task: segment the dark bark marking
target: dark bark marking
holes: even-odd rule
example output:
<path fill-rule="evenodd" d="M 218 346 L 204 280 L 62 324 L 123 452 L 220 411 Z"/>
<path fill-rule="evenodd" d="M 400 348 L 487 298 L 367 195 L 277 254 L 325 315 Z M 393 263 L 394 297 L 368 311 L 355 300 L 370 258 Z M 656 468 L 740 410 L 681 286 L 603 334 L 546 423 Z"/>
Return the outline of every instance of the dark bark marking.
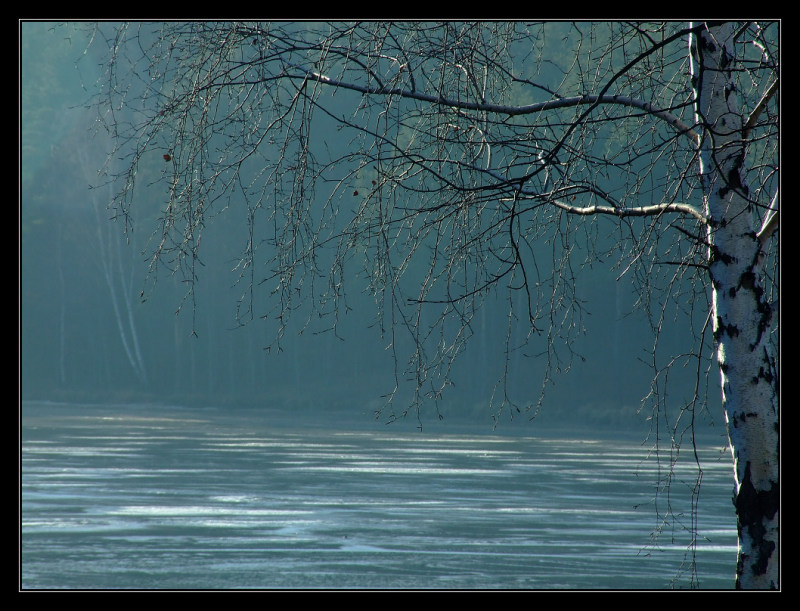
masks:
<path fill-rule="evenodd" d="M 730 338 L 734 338 L 738 337 L 740 332 L 738 327 L 733 324 L 725 324 L 720 316 L 717 319 L 717 327 L 714 332 L 714 337 L 716 341 L 720 341 L 723 335 L 723 334 L 727 334 Z"/>
<path fill-rule="evenodd" d="M 745 270 L 740 277 L 739 285 L 743 288 L 748 290 L 752 290 L 756 285 L 756 278 L 754 272 L 751 270 Z"/>
<path fill-rule="evenodd" d="M 716 329 L 714 329 L 713 334 L 713 335 L 715 342 L 719 343 L 721 339 L 723 331 L 722 327 L 718 325 Z M 720 368 L 722 369 L 723 365 L 724 364 L 720 364 Z"/>
<path fill-rule="evenodd" d="M 739 424 L 743 424 L 749 419 L 758 418 L 760 414 L 753 412 L 742 412 L 736 413 L 735 411 L 732 418 L 734 428 L 738 428 Z M 754 378 L 755 382 L 757 383 L 757 378 Z"/>
<path fill-rule="evenodd" d="M 716 50 L 716 46 L 710 38 L 706 37 L 701 37 L 700 41 L 701 40 L 705 49 L 712 53 Z"/>
<path fill-rule="evenodd" d="M 763 286 L 756 284 L 753 288 L 754 295 L 756 302 L 756 310 L 760 313 L 760 318 L 758 322 L 757 335 L 756 343 L 750 349 L 755 350 L 758 346 L 764 333 L 768 332 L 771 325 L 773 312 L 772 308 L 765 298 Z"/>
<path fill-rule="evenodd" d="M 741 164 L 737 162 L 736 166 L 729 171 L 727 178 L 728 185 L 730 188 L 738 190 L 747 195 L 749 190 L 743 183 L 741 178 L 740 169 Z"/>
<path fill-rule="evenodd" d="M 727 265 L 733 262 L 733 257 L 727 254 L 722 252 L 717 246 L 712 244 L 710 248 L 709 261 L 709 266 L 717 261 L 721 261 Z"/>
<path fill-rule="evenodd" d="M 777 482 L 772 482 L 768 490 L 757 491 L 752 482 L 750 472 L 750 461 L 745 466 L 744 476 L 734 503 L 737 511 L 739 538 L 746 529 L 754 544 L 757 556 L 752 569 L 755 575 L 765 574 L 769 563 L 776 546 L 774 542 L 765 539 L 766 529 L 763 521 L 772 519 L 776 514 L 779 504 L 779 487 Z M 740 558 L 740 565 L 737 573 L 741 574 L 743 558 Z"/>

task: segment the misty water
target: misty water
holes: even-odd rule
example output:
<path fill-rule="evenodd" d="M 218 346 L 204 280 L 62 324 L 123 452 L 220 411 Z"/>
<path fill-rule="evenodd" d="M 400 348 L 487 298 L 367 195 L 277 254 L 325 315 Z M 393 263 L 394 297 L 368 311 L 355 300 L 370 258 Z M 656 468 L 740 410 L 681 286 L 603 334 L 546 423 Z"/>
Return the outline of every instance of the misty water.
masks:
<path fill-rule="evenodd" d="M 305 421 L 268 410 L 193 409 L 158 406 L 91 406 L 24 402 L 22 406 L 20 580 L 23 589 L 234 589 L 243 588 L 552 589 L 656 589 L 689 586 L 687 536 L 680 524 L 669 524 L 654 543 L 650 535 L 660 523 L 653 501 L 659 467 L 638 435 L 616 437 L 538 430 L 532 422 L 511 432 L 440 425 L 418 432 L 411 421 L 387 425 L 369 421 Z M 698 448 L 704 474 L 697 512 L 697 573 L 700 588 L 731 588 L 736 559 L 735 518 L 731 501 L 731 466 L 718 436 Z M 657 508 L 663 513 L 669 503 L 687 529 L 692 525 L 688 488 L 696 477 L 689 464 L 674 471 L 671 496 L 659 495 Z"/>

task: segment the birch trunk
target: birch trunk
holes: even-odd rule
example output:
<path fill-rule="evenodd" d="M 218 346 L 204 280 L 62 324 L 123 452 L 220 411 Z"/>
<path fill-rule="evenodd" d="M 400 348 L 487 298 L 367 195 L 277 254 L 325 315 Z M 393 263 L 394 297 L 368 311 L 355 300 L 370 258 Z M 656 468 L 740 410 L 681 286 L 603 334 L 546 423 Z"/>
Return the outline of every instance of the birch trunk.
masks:
<path fill-rule="evenodd" d="M 722 398 L 735 473 L 734 502 L 737 514 L 739 544 L 736 581 L 737 589 L 779 588 L 779 416 L 777 367 L 768 339 L 773 315 L 762 284 L 763 251 L 757 235 L 756 218 L 746 179 L 746 139 L 743 121 L 731 75 L 734 53 L 734 25 L 726 23 L 710 25 L 691 38 L 692 70 L 698 126 L 702 128 L 700 167 L 708 216 L 709 270 L 712 286 L 713 327 L 722 387 Z"/>

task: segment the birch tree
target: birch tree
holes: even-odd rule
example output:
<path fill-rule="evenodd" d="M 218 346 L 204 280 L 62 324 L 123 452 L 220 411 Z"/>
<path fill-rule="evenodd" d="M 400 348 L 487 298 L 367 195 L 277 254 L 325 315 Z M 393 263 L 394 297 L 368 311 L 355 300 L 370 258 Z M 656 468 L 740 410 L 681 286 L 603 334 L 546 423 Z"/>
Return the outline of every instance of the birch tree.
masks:
<path fill-rule="evenodd" d="M 246 232 L 236 273 L 243 292 L 236 311 L 242 324 L 259 317 L 275 326 L 274 349 L 283 349 L 287 330 L 321 326 L 335 333 L 349 306 L 347 290 L 366 290 L 375 300 L 378 324 L 396 363 L 395 409 L 400 388 L 412 388 L 397 415 L 434 406 L 451 382 L 451 369 L 473 335 L 473 321 L 487 299 L 502 297 L 507 305 L 507 354 L 531 353 L 530 372 L 542 379 L 541 393 L 520 405 L 502 377 L 489 400 L 498 413 L 544 409 L 548 387 L 579 358 L 573 348 L 584 327 L 584 309 L 575 289 L 596 262 L 614 262 L 620 277 L 632 278 L 653 329 L 653 386 L 644 402 L 657 414 L 668 407 L 681 410 L 670 437 L 676 448 L 706 403 L 709 382 L 718 374 L 733 463 L 739 546 L 737 588 L 779 588 L 778 244 L 779 176 L 779 23 L 712 23 L 249 23 L 167 23 L 96 25 L 93 40 L 108 51 L 98 108 L 126 163 L 113 204 L 129 230 L 133 227 L 137 168 L 161 157 L 164 204 L 149 256 L 153 272 L 162 265 L 184 272 L 189 300 L 201 264 L 203 227 L 217 214 L 240 214 Z M 679 405 L 661 383 L 678 367 L 696 372 L 691 398 Z M 677 318 L 686 330 L 684 349 L 661 360 L 664 326 Z"/>
<path fill-rule="evenodd" d="M 773 588 L 778 586 L 779 504 L 779 429 L 776 361 L 768 339 L 775 311 L 764 289 L 765 243 L 773 233 L 777 222 L 778 191 L 776 187 L 768 200 L 759 201 L 754 192 L 763 190 L 763 184 L 756 183 L 751 191 L 748 168 L 748 149 L 754 146 L 752 128 L 780 85 L 777 77 L 767 83 L 750 111 L 742 110 L 734 71 L 742 69 L 737 61 L 737 39 L 742 33 L 733 23 L 701 28 L 692 34 L 691 49 L 696 124 L 700 128 L 699 159 L 708 250 L 708 273 L 711 285 L 713 330 L 721 379 L 723 402 L 735 469 L 734 503 L 737 511 L 739 536 L 738 584 L 744 587 Z M 771 51 L 764 48 L 761 60 L 769 62 Z"/>

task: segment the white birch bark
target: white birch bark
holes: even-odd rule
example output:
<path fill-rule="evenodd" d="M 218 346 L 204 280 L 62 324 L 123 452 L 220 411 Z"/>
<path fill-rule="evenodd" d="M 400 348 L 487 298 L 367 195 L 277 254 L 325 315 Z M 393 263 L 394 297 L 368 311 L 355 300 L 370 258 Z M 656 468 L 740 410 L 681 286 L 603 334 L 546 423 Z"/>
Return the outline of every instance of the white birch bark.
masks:
<path fill-rule="evenodd" d="M 768 340 L 773 310 L 766 297 L 762 281 L 762 246 L 746 179 L 746 143 L 743 120 L 732 78 L 734 25 L 710 24 L 691 39 L 692 71 L 698 125 L 702 130 L 700 166 L 708 217 L 709 267 L 712 285 L 713 326 L 722 386 L 722 397 L 735 473 L 734 503 L 737 511 L 739 543 L 736 582 L 737 589 L 779 588 L 779 428 L 778 383 L 776 365 Z"/>

